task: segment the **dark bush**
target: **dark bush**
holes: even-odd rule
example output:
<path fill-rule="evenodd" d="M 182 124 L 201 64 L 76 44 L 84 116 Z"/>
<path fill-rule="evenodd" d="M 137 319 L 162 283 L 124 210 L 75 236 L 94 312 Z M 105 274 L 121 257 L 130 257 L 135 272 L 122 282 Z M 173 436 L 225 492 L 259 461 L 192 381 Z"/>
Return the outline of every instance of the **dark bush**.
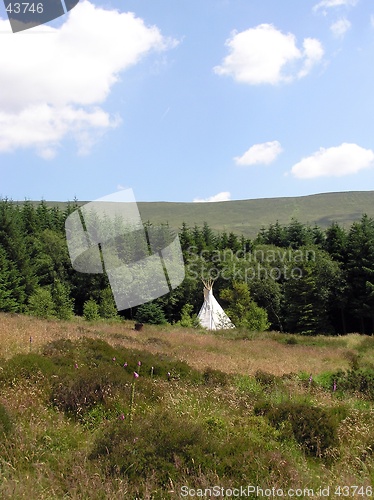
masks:
<path fill-rule="evenodd" d="M 139 477 L 146 478 L 148 474 L 157 473 L 159 482 L 164 485 L 169 479 L 176 480 L 181 472 L 189 468 L 192 473 L 204 459 L 203 455 L 198 461 L 198 456 L 203 454 L 205 449 L 209 449 L 208 435 L 204 427 L 181 418 L 173 417 L 166 412 L 160 412 L 145 419 L 139 418 L 135 419 L 132 426 L 125 422 L 116 422 L 97 441 L 91 454 L 90 459 L 100 458 L 105 461 L 107 472 L 111 475 L 126 475 L 130 481 L 138 481 Z"/>
<path fill-rule="evenodd" d="M 285 338 L 283 342 L 285 343 L 283 344 L 290 345 L 297 345 L 298 343 L 298 341 L 296 337 L 289 337 Z"/>
<path fill-rule="evenodd" d="M 0 403 L 0 438 L 4 435 L 6 435 L 11 431 L 12 427 L 12 423 L 7 411 L 5 407 Z"/>
<path fill-rule="evenodd" d="M 264 412 L 271 423 L 278 428 L 285 422 L 289 422 L 292 428 L 293 434 L 297 442 L 301 444 L 307 453 L 314 456 L 319 457 L 323 456 L 328 448 L 332 446 L 336 443 L 337 435 L 337 419 L 334 419 L 330 412 L 322 408 L 310 406 L 309 404 L 303 403 L 285 402 L 273 407 Z"/>
<path fill-rule="evenodd" d="M 62 338 L 57 340 L 52 341 L 45 345 L 43 349 L 43 355 L 45 356 L 52 357 L 64 355 L 68 355 L 74 352 L 74 343 L 69 339 Z"/>
<path fill-rule="evenodd" d="M 260 370 L 257 370 L 254 375 L 257 382 L 258 382 L 265 388 L 269 389 L 273 388 L 277 385 L 283 384 L 280 378 L 270 373 L 264 372 Z"/>
<path fill-rule="evenodd" d="M 129 376 L 117 366 L 111 367 L 103 367 L 99 369 L 89 369 L 87 368 L 77 369 L 74 376 L 66 376 L 56 382 L 52 388 L 51 400 L 54 405 L 62 411 L 69 415 L 79 418 L 96 405 L 105 405 L 114 394 L 114 390 L 119 388 L 123 389 L 130 380 Z"/>
<path fill-rule="evenodd" d="M 221 386 L 225 386 L 228 384 L 229 378 L 228 374 L 225 373 L 218 370 L 213 369 L 209 367 L 204 371 L 203 377 L 205 385 Z"/>
<path fill-rule="evenodd" d="M 152 302 L 140 305 L 137 310 L 134 318 L 137 322 L 141 323 L 152 324 L 166 324 L 167 322 L 163 310 L 159 304 Z"/>
<path fill-rule="evenodd" d="M 45 377 L 53 375 L 56 371 L 56 368 L 52 361 L 41 355 L 34 353 L 27 354 L 18 354 L 9 359 L 5 364 L 2 371 L 0 373 L 0 382 L 12 384 L 15 381 L 21 379 L 29 379 L 33 380 L 45 376 Z"/>
<path fill-rule="evenodd" d="M 270 412 L 271 408 L 271 403 L 265 400 L 260 400 L 255 404 L 254 408 L 254 412 L 256 416 L 262 416 L 266 415 Z"/>
<path fill-rule="evenodd" d="M 331 380 L 336 382 L 336 387 L 338 391 L 344 391 L 357 392 L 363 394 L 367 398 L 374 401 L 374 371 L 370 369 L 360 369 L 358 370 L 350 370 L 346 372 L 339 371 L 331 375 Z"/>
<path fill-rule="evenodd" d="M 161 410 L 155 413 L 135 418 L 131 427 L 128 421 L 115 421 L 97 438 L 89 458 L 98 461 L 109 476 L 125 476 L 130 483 L 140 485 L 148 477 L 159 486 L 170 487 L 170 480 L 174 482 L 183 479 L 194 485 L 202 475 L 218 478 L 222 481 L 236 482 L 245 481 L 254 482 L 264 467 L 269 469 L 269 459 L 257 438 L 252 438 L 251 434 L 232 429 L 223 432 L 225 425 L 220 419 L 209 419 L 202 423 L 196 422 L 185 416 L 178 416 L 167 411 Z"/>

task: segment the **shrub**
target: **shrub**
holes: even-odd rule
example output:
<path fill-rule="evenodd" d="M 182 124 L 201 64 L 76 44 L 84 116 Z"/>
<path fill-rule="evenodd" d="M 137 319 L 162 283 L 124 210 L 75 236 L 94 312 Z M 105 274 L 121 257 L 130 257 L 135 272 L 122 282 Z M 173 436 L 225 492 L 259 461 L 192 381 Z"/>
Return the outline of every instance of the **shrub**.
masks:
<path fill-rule="evenodd" d="M 163 310 L 157 303 L 151 302 L 144 304 L 140 305 L 137 310 L 135 316 L 135 320 L 140 323 L 155 324 L 166 324 L 167 322 Z"/>
<path fill-rule="evenodd" d="M 67 320 L 71 319 L 74 314 L 73 307 L 73 301 L 69 295 L 69 287 L 63 283 L 59 280 L 55 280 L 52 289 L 52 297 L 54 304 L 55 313 L 56 317 L 62 320 Z"/>
<path fill-rule="evenodd" d="M 183 470 L 189 467 L 193 471 L 201 461 L 197 459 L 198 449 L 202 450 L 208 446 L 208 436 L 203 426 L 179 417 L 174 417 L 166 412 L 159 412 L 144 419 L 136 418 L 131 426 L 124 422 L 116 422 L 97 440 L 89 459 L 100 458 L 106 462 L 107 472 L 111 475 L 126 475 L 131 482 L 139 481 L 139 477 L 146 478 L 148 474 L 156 473 L 159 484 L 166 484 L 170 477 L 174 482 Z"/>
<path fill-rule="evenodd" d="M 283 342 L 285 343 L 283 344 L 290 345 L 297 345 L 298 343 L 298 341 L 296 337 L 286 337 Z"/>
<path fill-rule="evenodd" d="M 77 346 L 81 360 L 88 365 L 94 367 L 98 365 L 98 363 L 108 363 L 113 364 L 113 358 L 119 359 L 121 355 L 123 356 L 121 351 L 115 348 L 106 342 L 100 339 L 82 338 L 77 342 Z"/>
<path fill-rule="evenodd" d="M 130 484 L 140 487 L 151 480 L 154 487 L 170 488 L 170 484 L 183 481 L 193 487 L 201 487 L 201 480 L 209 478 L 216 481 L 218 477 L 222 485 L 242 484 L 243 481 L 255 483 L 265 470 L 273 471 L 274 465 L 271 457 L 274 453 L 271 448 L 278 445 L 272 437 L 276 434 L 268 424 L 254 429 L 252 422 L 245 428 L 227 425 L 221 417 L 209 416 L 202 422 L 196 421 L 186 415 L 177 415 L 165 409 L 136 418 L 131 426 L 127 420 L 114 422 L 108 425 L 96 439 L 89 460 L 97 460 L 108 476 L 125 476 Z M 146 498 L 145 491 L 138 491 L 138 498 Z M 283 460 L 282 454 L 278 452 L 278 460 Z M 266 436 L 266 444 L 262 440 Z M 162 495 L 158 498 L 168 498 Z"/>
<path fill-rule="evenodd" d="M 56 407 L 67 414 L 79 418 L 83 417 L 83 415 L 97 405 L 105 405 L 109 402 L 115 388 L 122 387 L 128 382 L 129 378 L 117 365 L 111 368 L 107 367 L 99 369 L 89 369 L 85 368 L 77 370 L 73 376 L 66 376 L 59 381 L 55 383 L 52 389 L 51 400 Z"/>
<path fill-rule="evenodd" d="M 311 406 L 305 403 L 285 402 L 269 408 L 264 408 L 264 413 L 272 424 L 279 429 L 285 423 L 289 422 L 291 426 L 293 434 L 297 442 L 301 444 L 307 453 L 314 456 L 319 457 L 323 456 L 327 449 L 335 444 L 337 439 L 337 420 L 333 418 L 330 412 L 322 408 Z"/>
<path fill-rule="evenodd" d="M 0 403 L 0 438 L 4 435 L 6 435 L 11 431 L 12 427 L 12 423 L 7 411 L 5 407 Z"/>
<path fill-rule="evenodd" d="M 371 369 L 360 369 L 356 370 L 348 370 L 347 372 L 339 371 L 331 375 L 331 385 L 335 379 L 338 392 L 339 391 L 347 391 L 359 393 L 363 394 L 366 397 L 371 400 L 374 400 L 374 371 Z"/>
<path fill-rule="evenodd" d="M 46 319 L 54 317 L 56 313 L 55 306 L 51 293 L 49 288 L 39 288 L 30 296 L 27 309 L 28 313 L 32 315 L 37 317 Z"/>
<path fill-rule="evenodd" d="M 21 379 L 38 379 L 42 376 L 50 376 L 55 373 L 56 369 L 52 361 L 41 355 L 34 353 L 27 354 L 18 354 L 9 359 L 5 364 L 0 376 L 0 380 L 5 383 L 11 384 L 15 381 Z"/>
<path fill-rule="evenodd" d="M 268 414 L 272 408 L 270 402 L 262 399 L 258 401 L 257 401 L 254 407 L 254 414 L 257 416 L 264 416 Z"/>
<path fill-rule="evenodd" d="M 193 308 L 194 307 L 190 304 L 186 303 L 182 308 L 181 313 L 181 318 L 179 322 L 177 324 L 183 327 L 190 328 L 198 328 L 200 325 L 199 321 L 196 314 L 192 314 Z"/>
<path fill-rule="evenodd" d="M 229 377 L 226 373 L 222 372 L 219 370 L 215 370 L 209 367 L 204 371 L 203 377 L 205 385 L 222 386 L 226 386 L 228 383 Z"/>
<path fill-rule="evenodd" d="M 264 388 L 269 389 L 273 388 L 277 385 L 283 384 L 280 378 L 270 373 L 262 371 L 263 370 L 257 370 L 254 375 L 257 382 L 261 384 Z"/>
<path fill-rule="evenodd" d="M 100 297 L 99 314 L 101 318 L 109 319 L 118 318 L 118 314 L 117 309 L 112 292 L 110 286 L 101 291 Z"/>
<path fill-rule="evenodd" d="M 86 321 L 94 321 L 99 319 L 100 318 L 98 305 L 94 299 L 90 299 L 84 303 L 83 310 L 83 315 Z"/>

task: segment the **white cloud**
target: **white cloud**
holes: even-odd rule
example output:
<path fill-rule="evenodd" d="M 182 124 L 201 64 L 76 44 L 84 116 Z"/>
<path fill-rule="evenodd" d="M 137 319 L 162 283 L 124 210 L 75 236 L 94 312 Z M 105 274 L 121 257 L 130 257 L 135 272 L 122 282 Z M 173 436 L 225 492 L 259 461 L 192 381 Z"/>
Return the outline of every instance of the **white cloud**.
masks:
<path fill-rule="evenodd" d="M 306 38 L 303 42 L 303 46 L 304 50 L 303 55 L 303 65 L 301 69 L 298 73 L 298 77 L 301 78 L 307 75 L 311 71 L 312 67 L 316 64 L 322 59 L 324 52 L 323 48 L 321 44 L 318 40 L 311 38 Z"/>
<path fill-rule="evenodd" d="M 3 35 L 0 39 L 0 152 L 11 151 L 18 148 L 33 147 L 44 157 L 53 157 L 63 138 L 71 134 L 77 141 L 79 153 L 86 154 L 97 136 L 120 123 L 119 117 L 113 117 L 99 107 L 107 98 L 113 85 L 120 79 L 120 73 L 136 63 L 145 55 L 153 50 L 162 51 L 175 45 L 175 41 L 164 39 L 157 27 L 147 27 L 142 20 L 131 13 L 122 13 L 97 7 L 85 0 L 71 10 L 64 24 L 58 29 L 44 25 L 37 28 L 38 32 L 31 35 L 32 31 L 13 35 L 10 30 L 8 21 L 0 20 L 0 31 L 9 31 L 9 36 Z"/>
<path fill-rule="evenodd" d="M 321 148 L 311 156 L 304 158 L 292 167 L 291 172 L 295 177 L 303 179 L 308 179 L 320 177 L 339 177 L 357 173 L 362 170 L 374 166 L 374 151 L 360 147 L 356 144 L 348 143 L 344 143 L 339 146 L 326 149 Z"/>
<path fill-rule="evenodd" d="M 322 0 L 312 8 L 314 9 L 312 10 L 316 11 L 321 9 L 338 7 L 345 6 L 349 7 L 350 6 L 355 6 L 358 2 L 358 0 Z"/>
<path fill-rule="evenodd" d="M 236 81 L 254 85 L 259 84 L 274 84 L 292 81 L 296 76 L 300 77 L 304 76 L 310 71 L 311 67 L 321 59 L 323 54 L 323 49 L 321 44 L 318 40 L 309 38 L 305 39 L 303 44 L 304 50 L 300 50 L 297 46 L 295 37 L 292 33 L 284 34 L 272 25 L 268 24 L 262 24 L 258 26 L 239 33 L 234 32 L 231 37 L 226 43 L 230 53 L 224 59 L 221 65 L 214 68 L 215 74 L 232 76 Z M 297 70 L 297 65 L 302 66 L 301 70 Z"/>
<path fill-rule="evenodd" d="M 259 144 L 256 144 L 251 147 L 240 157 L 235 157 L 234 160 L 237 165 L 243 166 L 247 166 L 259 164 L 263 164 L 267 165 L 274 161 L 282 151 L 281 144 L 277 141 L 272 141 Z"/>
<path fill-rule="evenodd" d="M 229 201 L 231 198 L 231 193 L 229 192 L 221 192 L 217 194 L 212 196 L 205 199 L 202 199 L 196 198 L 192 201 L 198 203 L 207 202 L 216 202 Z"/>
<path fill-rule="evenodd" d="M 330 27 L 330 29 L 335 38 L 342 38 L 351 27 L 351 23 L 348 19 L 344 18 L 342 18 L 334 22 Z"/>

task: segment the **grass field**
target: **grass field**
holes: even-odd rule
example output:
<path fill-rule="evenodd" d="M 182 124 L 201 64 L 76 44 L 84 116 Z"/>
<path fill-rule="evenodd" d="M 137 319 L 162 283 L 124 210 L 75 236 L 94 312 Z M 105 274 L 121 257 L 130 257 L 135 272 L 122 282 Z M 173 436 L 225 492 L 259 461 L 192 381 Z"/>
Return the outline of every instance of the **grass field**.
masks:
<path fill-rule="evenodd" d="M 356 334 L 351 334 L 344 337 L 307 337 L 281 334 L 276 332 L 250 333 L 244 331 L 238 332 L 227 332 L 225 337 L 217 334 L 202 333 L 198 334 L 193 329 L 147 325 L 142 332 L 134 331 L 134 322 L 109 323 L 101 322 L 89 324 L 83 320 L 68 322 L 52 320 L 40 320 L 29 316 L 1 314 L 0 319 L 0 357 L 8 358 L 16 353 L 27 353 L 30 349 L 30 335 L 32 339 L 31 349 L 37 351 L 48 342 L 61 338 L 78 339 L 83 335 L 102 339 L 113 345 L 145 350 L 151 353 L 162 353 L 185 361 L 191 366 L 199 370 L 209 367 L 225 372 L 252 375 L 259 369 L 279 376 L 289 373 L 304 371 L 317 374 L 323 372 L 349 368 L 348 359 L 352 352 L 359 351 L 362 344 L 367 343 L 367 338 Z M 298 343 L 288 345 L 286 339 L 293 339 Z M 374 338 L 373 351 L 369 354 L 374 354 Z"/>
<path fill-rule="evenodd" d="M 250 485 L 265 489 L 300 489 L 299 498 L 307 498 L 304 488 L 329 488 L 327 498 L 354 498 L 369 498 L 374 481 L 374 362 L 374 339 L 356 334 L 340 337 L 305 337 L 269 332 L 230 331 L 211 334 L 200 330 L 145 325 L 141 332 L 136 332 L 130 322 L 47 321 L 20 315 L 0 314 L 0 497 L 6 499 L 150 499 L 191 498 L 215 485 L 227 489 Z M 133 371 L 139 372 L 139 378 L 134 378 Z M 252 493 L 248 498 L 261 498 Z"/>

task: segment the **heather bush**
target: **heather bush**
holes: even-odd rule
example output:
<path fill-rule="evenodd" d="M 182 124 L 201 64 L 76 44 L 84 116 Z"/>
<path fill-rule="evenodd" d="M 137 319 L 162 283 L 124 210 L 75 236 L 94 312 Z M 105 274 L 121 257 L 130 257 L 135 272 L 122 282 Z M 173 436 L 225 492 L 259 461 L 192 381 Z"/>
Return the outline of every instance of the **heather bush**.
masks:
<path fill-rule="evenodd" d="M 111 367 L 103 367 L 96 369 L 90 369 L 86 367 L 77 369 L 73 376 L 69 375 L 63 377 L 56 381 L 52 388 L 51 401 L 57 408 L 69 415 L 79 418 L 96 405 L 104 405 L 108 404 L 118 388 L 122 388 L 129 384 L 129 378 L 126 373 L 117 366 Z"/>
<path fill-rule="evenodd" d="M 229 375 L 219 370 L 217 370 L 213 369 L 209 367 L 204 371 L 203 376 L 204 382 L 206 385 L 221 386 L 226 386 L 229 381 Z"/>
<path fill-rule="evenodd" d="M 356 370 L 348 370 L 347 372 L 339 371 L 333 374 L 331 378 L 336 381 L 336 386 L 338 391 L 347 391 L 355 393 L 360 393 L 370 400 L 374 400 L 374 370 L 370 369 L 360 369 Z"/>
<path fill-rule="evenodd" d="M 323 456 L 328 448 L 335 445 L 337 440 L 337 432 L 338 420 L 334 419 L 331 413 L 325 409 L 318 407 L 311 406 L 306 403 L 302 403 L 287 401 L 274 406 L 263 406 L 263 413 L 276 428 L 280 428 L 289 421 L 290 427 L 297 442 L 302 445 L 307 454 L 318 457 Z M 259 413 L 259 408 L 256 412 Z"/>
<path fill-rule="evenodd" d="M 260 473 L 273 467 L 270 458 L 277 444 L 273 438 L 271 430 L 264 426 L 262 430 L 267 433 L 267 442 L 265 447 L 259 437 L 257 428 L 252 430 L 250 426 L 245 429 L 227 428 L 224 419 L 217 417 L 206 418 L 203 422 L 196 421 L 189 417 L 174 414 L 165 410 L 159 410 L 145 417 L 139 415 L 130 426 L 127 421 L 118 420 L 105 429 L 95 442 L 89 458 L 98 462 L 108 476 L 124 477 L 133 485 L 138 485 L 150 478 L 159 487 L 167 487 L 183 478 L 184 484 L 198 485 L 200 477 L 218 477 L 221 485 L 228 485 L 244 481 L 255 482 Z"/>
<path fill-rule="evenodd" d="M 0 439 L 5 435 L 9 434 L 12 428 L 12 422 L 8 413 L 6 409 L 3 404 L 0 404 Z"/>
<path fill-rule="evenodd" d="M 13 385 L 20 379 L 29 379 L 34 380 L 53 375 L 56 371 L 56 368 L 52 361 L 42 355 L 35 353 L 30 353 L 28 354 L 18 354 L 6 361 L 0 373 L 0 382 Z"/>
<path fill-rule="evenodd" d="M 275 375 L 259 370 L 257 370 L 255 374 L 255 380 L 265 389 L 272 389 L 276 387 L 277 386 L 281 386 L 282 384 L 282 380 L 278 377 Z"/>

